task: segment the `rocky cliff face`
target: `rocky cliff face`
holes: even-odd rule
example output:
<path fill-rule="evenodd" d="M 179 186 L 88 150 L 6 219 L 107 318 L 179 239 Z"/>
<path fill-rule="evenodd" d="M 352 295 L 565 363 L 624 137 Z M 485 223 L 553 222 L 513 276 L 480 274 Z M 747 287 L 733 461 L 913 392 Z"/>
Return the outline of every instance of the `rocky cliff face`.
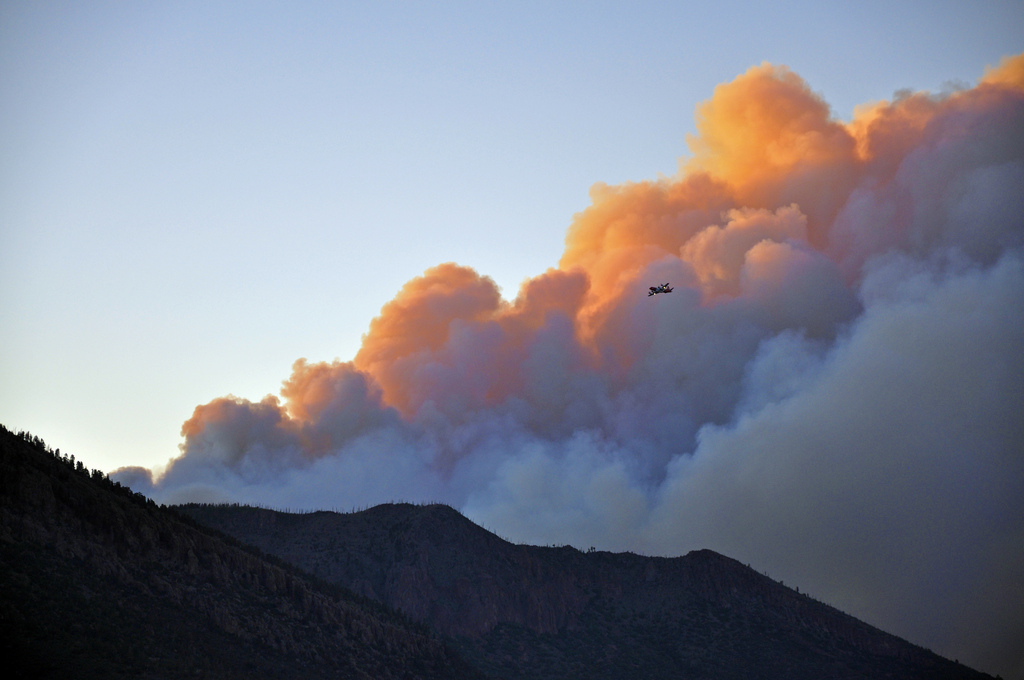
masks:
<path fill-rule="evenodd" d="M 783 586 L 729 558 L 706 550 L 671 559 L 511 544 L 477 526 L 447 506 L 383 505 L 350 515 L 324 512 L 297 515 L 246 507 L 182 505 L 179 511 L 319 576 L 373 598 L 449 635 L 468 659 L 494 676 L 509 678 L 742 678 L 975 678 L 988 677 L 930 653 Z"/>
<path fill-rule="evenodd" d="M 18 436 L 0 428 L 0 643 L 7 671 L 18 677 L 174 678 L 198 676 L 209 678 L 482 678 L 430 631 L 372 602 L 303 575 L 293 566 L 263 558 L 254 551 L 198 525 L 46 449 L 39 440 Z"/>

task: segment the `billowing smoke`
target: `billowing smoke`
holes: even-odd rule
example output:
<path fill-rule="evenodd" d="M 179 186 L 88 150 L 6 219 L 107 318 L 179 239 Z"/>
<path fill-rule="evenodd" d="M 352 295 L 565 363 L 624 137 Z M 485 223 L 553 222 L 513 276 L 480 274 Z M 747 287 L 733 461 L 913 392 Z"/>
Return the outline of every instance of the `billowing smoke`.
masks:
<path fill-rule="evenodd" d="M 949 656 L 1007 676 L 1024 677 L 1020 643 L 1024 638 L 1024 59 L 1021 54 L 988 71 L 976 87 L 939 96 L 919 92 L 862 107 L 848 125 L 831 117 L 827 105 L 785 67 L 762 65 L 721 86 L 697 111 L 697 133 L 676 178 L 591 188 L 592 204 L 574 217 L 559 266 L 524 282 L 514 302 L 504 301 L 492 280 L 462 266 L 441 264 L 407 283 L 373 320 L 353 361 L 315 364 L 299 359 L 279 394 L 255 403 L 228 396 L 198 407 L 182 429 L 181 453 L 158 478 L 139 468 L 120 470 L 119 477 L 163 502 L 236 501 L 280 507 L 350 509 L 392 500 L 446 501 L 510 540 L 676 555 L 704 546 L 728 554 L 871 622 Z M 648 297 L 647 287 L 671 281 L 674 293 Z"/>

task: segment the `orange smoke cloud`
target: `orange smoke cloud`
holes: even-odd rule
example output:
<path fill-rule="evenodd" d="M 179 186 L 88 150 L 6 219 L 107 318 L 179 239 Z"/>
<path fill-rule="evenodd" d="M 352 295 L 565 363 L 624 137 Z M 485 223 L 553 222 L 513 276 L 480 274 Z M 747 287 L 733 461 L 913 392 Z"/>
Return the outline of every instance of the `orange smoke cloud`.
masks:
<path fill-rule="evenodd" d="M 696 114 L 698 135 L 687 139 L 694 157 L 682 165 L 684 173 L 705 172 L 728 184 L 737 203 L 749 207 L 775 208 L 781 203 L 797 202 L 812 219 L 812 235 L 821 236 L 820 229 L 837 208 L 834 202 L 846 193 L 854 170 L 856 144 L 846 127 L 831 117 L 828 105 L 809 88 L 801 78 L 784 67 L 764 64 L 748 71 L 730 83 L 716 87 L 713 98 L 699 106 Z M 824 196 L 808 190 L 813 183 L 821 190 L 821 173 L 827 174 L 830 191 Z"/>
<path fill-rule="evenodd" d="M 436 393 L 451 399 L 456 398 L 452 391 L 462 387 L 460 397 L 483 399 L 494 381 L 494 373 L 498 368 L 492 361 L 473 368 L 491 368 L 482 374 L 475 371 L 472 383 L 444 383 L 450 372 L 439 370 L 438 362 L 453 367 L 462 357 L 451 354 L 453 336 L 464 336 L 469 330 L 489 326 L 493 335 L 501 330 L 493 323 L 503 304 L 498 288 L 491 279 L 479 275 L 473 270 L 450 263 L 435 267 L 407 283 L 372 322 L 353 363 L 358 369 L 373 376 L 383 391 L 385 401 L 410 416 Z M 500 345 L 500 340 L 486 347 L 466 348 L 476 350 L 475 356 L 481 352 L 490 353 Z"/>
<path fill-rule="evenodd" d="M 592 204 L 574 217 L 558 267 L 525 282 L 515 302 L 504 302 L 492 280 L 466 267 L 444 263 L 409 281 L 373 321 L 352 364 L 309 364 L 300 359 L 282 390 L 287 420 L 309 424 L 323 419 L 325 413 L 368 409 L 345 424 L 344 432 L 354 432 L 380 410 L 391 406 L 409 419 L 426 405 L 449 412 L 497 404 L 528 389 L 522 371 L 537 335 L 554 314 L 569 324 L 568 346 L 577 367 L 599 365 L 622 374 L 637 358 L 622 307 L 641 297 L 655 270 L 670 274 L 678 287 L 699 290 L 706 305 L 743 296 L 777 310 L 788 305 L 765 297 L 770 289 L 776 297 L 785 289 L 765 282 L 786 280 L 781 262 L 805 272 L 810 257 L 825 289 L 835 294 L 838 279 L 855 286 L 864 260 L 889 247 L 912 246 L 922 201 L 896 179 L 898 171 L 941 140 L 948 145 L 971 134 L 970 122 L 1006 109 L 1007 100 L 1020 100 L 1024 86 L 1024 55 L 1007 59 L 987 72 L 977 88 L 940 98 L 921 93 L 859 108 L 849 125 L 832 118 L 827 104 L 798 76 L 783 66 L 763 64 L 716 88 L 713 97 L 696 108 L 698 134 L 687 139 L 693 156 L 682 164 L 678 178 L 610 186 L 598 183 L 591 190 Z M 204 422 L 217 423 L 228 403 L 197 413 L 182 430 L 186 438 L 197 436 Z M 265 401 L 260 409 L 280 408 Z"/>
<path fill-rule="evenodd" d="M 575 216 L 567 234 L 565 250 L 558 267 L 566 271 L 580 270 L 589 278 L 590 287 L 578 320 L 584 338 L 594 338 L 618 298 L 635 293 L 647 267 L 662 258 L 676 258 L 681 247 L 696 233 L 719 220 L 723 212 L 735 206 L 725 185 L 701 173 L 671 181 L 631 183 L 616 187 L 597 183 L 590 191 L 592 205 Z"/>
<path fill-rule="evenodd" d="M 269 459 L 281 456 L 282 452 L 295 450 L 294 439 L 297 432 L 295 425 L 287 416 L 276 397 L 269 395 L 260 402 L 255 403 L 229 396 L 215 399 L 207 404 L 196 407 L 191 418 L 183 424 L 181 433 L 185 440 L 182 451 L 195 457 L 201 452 L 202 456 L 222 464 L 231 465 L 241 464 L 251 458 Z M 169 469 L 189 462 L 186 455 L 173 461 Z"/>
<path fill-rule="evenodd" d="M 514 301 L 504 301 L 493 281 L 466 267 L 444 263 L 409 281 L 374 319 L 353 362 L 296 363 L 280 394 L 257 403 L 226 397 L 198 407 L 182 429 L 182 454 L 155 483 L 146 473 L 132 478 L 178 500 L 209 498 L 213 487 L 232 499 L 303 506 L 366 504 L 395 498 L 446 500 L 520 540 L 583 540 L 618 548 L 677 553 L 685 536 L 710 537 L 784 567 L 796 561 L 825 596 L 849 597 L 830 580 L 839 556 L 853 589 L 872 593 L 880 573 L 906 593 L 949 554 L 976 555 L 977 536 L 992 531 L 991 545 L 1019 545 L 1023 490 L 1019 462 L 1021 392 L 1024 329 L 1017 312 L 1024 282 L 1024 54 L 987 71 L 976 87 L 940 96 L 917 92 L 860 107 L 849 124 L 833 118 L 826 103 L 788 68 L 761 64 L 720 87 L 697 110 L 697 135 L 687 140 L 692 154 L 674 178 L 591 188 L 591 204 L 573 217 L 558 266 L 524 282 Z M 877 552 L 821 532 L 821 523 L 800 513 L 811 506 L 844 523 L 858 524 L 870 493 L 887 521 L 858 525 L 857 532 L 887 555 L 908 553 L 882 526 L 896 525 L 932 550 L 919 552 L 914 573 L 893 573 Z M 1024 550 L 982 554 L 956 577 L 961 587 L 1024 567 Z M 916 607 L 924 621 L 954 621 L 960 610 L 927 594 L 903 607 L 880 601 L 863 606 L 889 615 Z M 1012 615 L 976 610 L 977 621 L 1006 620 L 1004 640 L 1016 642 L 1024 625 L 1019 606 Z M 976 513 L 937 505 L 924 514 L 916 499 L 951 495 L 975 501 Z M 932 515 L 959 529 L 933 539 Z M 668 281 L 676 291 L 649 299 L 646 287 Z M 977 486 L 961 487 L 967 463 Z M 865 493 L 849 493 L 851 473 Z"/>
<path fill-rule="evenodd" d="M 678 178 L 653 182 L 631 183 L 616 187 L 597 184 L 591 191 L 592 205 L 573 219 L 560 269 L 581 268 L 591 278 L 591 288 L 580 322 L 586 337 L 597 335 L 616 299 L 634 289 L 648 266 L 662 258 L 681 258 L 692 266 L 709 299 L 726 292 L 736 294 L 736 276 L 744 251 L 711 247 L 723 219 L 730 220 L 730 210 L 774 211 L 795 204 L 804 224 L 798 237 L 820 246 L 829 225 L 857 179 L 859 160 L 856 139 L 846 126 L 830 117 L 828 106 L 796 75 L 784 67 L 764 65 L 749 70 L 732 82 L 716 88 L 713 98 L 697 108 L 698 135 L 687 140 L 694 156 L 683 164 Z M 741 227 L 734 225 L 725 231 L 733 243 Z"/>
<path fill-rule="evenodd" d="M 697 108 L 698 135 L 687 139 L 694 156 L 682 164 L 680 176 L 668 181 L 629 183 L 614 188 L 598 183 L 591 191 L 592 205 L 574 218 L 559 267 L 584 270 L 592 282 L 579 322 L 586 337 L 593 337 L 616 299 L 637 287 L 637 280 L 651 264 L 664 257 L 679 257 L 691 265 L 708 299 L 736 291 L 736 273 L 744 252 L 724 247 L 725 235 L 736 246 L 739 224 L 719 225 L 736 214 L 729 210 L 774 212 L 792 206 L 803 218 L 802 234 L 788 233 L 786 237 L 806 241 L 839 262 L 861 246 L 848 243 L 843 224 L 836 228 L 837 216 L 861 196 L 857 188 L 888 187 L 912 151 L 954 134 L 969 135 L 949 128 L 984 115 L 984 110 L 1005 111 L 1009 100 L 1019 100 L 1024 86 L 1024 55 L 1019 55 L 988 71 L 979 87 L 940 99 L 923 92 L 859 108 L 850 125 L 831 118 L 828 106 L 795 74 L 785 68 L 764 64 L 715 89 L 714 97 Z M 899 231 L 914 218 L 908 213 L 915 197 L 890 205 L 896 213 L 879 217 L 890 233 L 873 233 L 879 240 L 870 245 L 871 251 L 898 245 L 908 235 Z M 1009 148 L 1004 155 L 1012 159 L 1019 149 Z M 863 252 L 856 252 L 856 267 L 863 263 Z M 847 278 L 853 284 L 858 276 L 854 270 Z"/>
<path fill-rule="evenodd" d="M 371 323 L 353 363 L 309 364 L 300 359 L 282 390 L 285 406 L 279 427 L 320 422 L 328 414 L 352 413 L 342 430 L 352 434 L 389 407 L 410 418 L 426 406 L 448 413 L 497 404 L 530 390 L 523 371 L 537 337 L 554 317 L 568 325 L 564 352 L 580 369 L 598 366 L 621 375 L 643 354 L 630 334 L 629 310 L 651 281 L 670 276 L 678 288 L 699 291 L 704 304 L 716 304 L 741 296 L 791 319 L 802 317 L 778 296 L 795 294 L 784 269 L 813 274 L 820 290 L 837 297 L 841 280 L 856 286 L 865 259 L 886 249 L 919 245 L 922 228 L 914 223 L 928 204 L 897 178 L 920 155 L 969 140 L 973 126 L 987 125 L 1024 92 L 1024 58 L 1021 54 L 986 72 L 978 87 L 942 98 L 920 93 L 860 108 L 849 125 L 832 118 L 827 104 L 787 67 L 763 64 L 716 88 L 713 97 L 696 108 L 698 134 L 687 139 L 692 153 L 676 178 L 611 186 L 598 183 L 591 190 L 592 204 L 573 218 L 558 267 L 525 282 L 514 303 L 503 301 L 493 280 L 453 263 L 439 265 L 408 282 Z M 188 440 L 223 419 L 231 403 L 213 402 L 187 422 L 183 432 Z M 850 301 L 835 302 L 843 314 L 826 314 L 827 323 L 805 321 L 820 331 L 850 311 Z M 266 400 L 253 409 L 282 409 Z M 1011 146 L 1002 154 L 1010 159 L 1021 150 Z M 331 444 L 322 431 L 317 447 Z M 951 176 L 941 190 L 962 179 Z M 827 299 L 817 301 L 815 309 L 828 307 Z M 940 238 L 934 228 L 927 238 Z"/>
<path fill-rule="evenodd" d="M 378 317 L 373 320 L 353 363 L 356 368 L 371 377 L 383 392 L 384 401 L 409 417 L 426 405 L 449 412 L 494 404 L 523 388 L 520 371 L 537 333 L 556 318 L 573 319 L 587 286 L 583 275 L 553 270 L 525 282 L 514 303 L 504 302 L 494 282 L 470 269 L 449 263 L 435 267 L 406 284 L 392 301 L 386 304 Z"/>
<path fill-rule="evenodd" d="M 1019 90 L 1024 89 L 1024 55 L 1004 56 L 997 67 L 987 67 L 981 81 L 982 85 L 1006 86 L 1006 87 Z"/>

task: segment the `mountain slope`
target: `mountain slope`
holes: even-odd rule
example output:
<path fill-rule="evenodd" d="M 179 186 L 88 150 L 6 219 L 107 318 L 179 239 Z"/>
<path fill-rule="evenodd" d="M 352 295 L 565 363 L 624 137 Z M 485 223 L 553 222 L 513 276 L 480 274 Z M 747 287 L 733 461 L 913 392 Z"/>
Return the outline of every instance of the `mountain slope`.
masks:
<path fill-rule="evenodd" d="M 172 512 L 48 449 L 37 438 L 15 435 L 0 426 L 0 645 L 7 669 L 17 677 L 134 678 L 478 678 L 483 677 L 427 629 L 370 601 L 301 574 L 295 567 L 259 556 L 257 552 Z"/>
<path fill-rule="evenodd" d="M 505 678 L 979 678 L 988 677 L 879 630 L 775 582 L 729 558 L 704 550 L 673 559 L 515 545 L 483 530 L 446 505 L 418 506 L 384 505 L 351 515 L 323 512 L 298 515 L 238 506 L 180 506 L 180 512 L 328 580 L 380 601 L 451 636 L 465 657 L 492 675 Z"/>

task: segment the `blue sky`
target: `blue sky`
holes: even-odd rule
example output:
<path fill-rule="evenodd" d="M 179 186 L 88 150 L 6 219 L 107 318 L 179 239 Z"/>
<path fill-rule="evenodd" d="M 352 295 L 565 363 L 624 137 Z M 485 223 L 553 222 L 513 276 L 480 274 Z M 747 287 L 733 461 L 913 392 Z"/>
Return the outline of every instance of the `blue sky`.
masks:
<path fill-rule="evenodd" d="M 456 261 L 491 276 L 511 298 L 521 280 L 556 265 L 571 216 L 587 206 L 589 186 L 672 175 L 694 129 L 693 109 L 721 83 L 764 61 L 789 65 L 845 119 L 856 104 L 889 97 L 900 88 L 939 91 L 953 83 L 971 84 L 1002 56 L 1024 48 L 1024 2 L 461 3 L 1 3 L 0 6 L 0 423 L 32 431 L 99 468 L 160 464 L 176 454 L 181 424 L 197 405 L 230 392 L 253 400 L 277 391 L 294 359 L 351 359 L 371 319 L 404 282 L 440 262 Z"/>

